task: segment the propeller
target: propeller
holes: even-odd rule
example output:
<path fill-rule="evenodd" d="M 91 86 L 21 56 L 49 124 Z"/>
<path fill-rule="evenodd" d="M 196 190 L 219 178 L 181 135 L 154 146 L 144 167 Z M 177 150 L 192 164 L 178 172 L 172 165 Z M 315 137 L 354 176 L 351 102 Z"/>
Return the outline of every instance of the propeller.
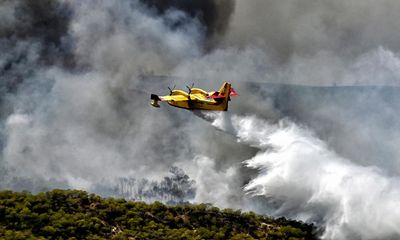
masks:
<path fill-rule="evenodd" d="M 171 89 L 169 86 L 168 88 L 170 92 L 170 95 L 172 95 L 172 91 L 175 89 L 176 85 L 173 85 L 175 86 Z"/>
<path fill-rule="evenodd" d="M 187 86 L 186 86 L 188 90 L 188 94 L 190 95 L 191 93 L 191 89 L 193 88 L 194 84 L 193 82 L 191 86 L 191 87 Z"/>

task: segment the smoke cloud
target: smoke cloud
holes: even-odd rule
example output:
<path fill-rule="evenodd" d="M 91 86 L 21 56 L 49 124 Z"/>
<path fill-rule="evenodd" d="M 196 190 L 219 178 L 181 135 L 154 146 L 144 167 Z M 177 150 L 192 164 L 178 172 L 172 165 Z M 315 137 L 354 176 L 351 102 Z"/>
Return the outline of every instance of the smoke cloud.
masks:
<path fill-rule="evenodd" d="M 176 0 L 161 1 L 153 0 L 142 0 L 142 2 L 155 10 L 159 14 L 164 14 L 172 9 L 177 9 L 184 12 L 189 16 L 198 20 L 202 25 L 208 39 L 205 47 L 210 48 L 218 42 L 219 38 L 223 36 L 227 30 L 232 14 L 234 10 L 235 2 L 231 0 L 196 0 L 192 1 Z M 173 28 L 179 28 L 185 22 L 181 21 L 175 21 L 167 24 Z"/>
<path fill-rule="evenodd" d="M 400 200 L 398 185 L 400 170 L 398 146 L 400 142 L 398 114 L 400 108 L 399 89 L 400 69 L 397 16 L 400 4 L 393 0 L 377 2 L 341 1 L 232 1 L 228 0 L 202 1 L 179 1 L 125 0 L 121 1 L 3 0 L 0 4 L 0 144 L 2 153 L 0 160 L 0 189 L 42 191 L 54 188 L 79 188 L 107 196 L 117 196 L 148 201 L 160 200 L 171 203 L 191 201 L 211 203 L 217 206 L 237 208 L 312 222 L 322 229 L 324 239 L 374 239 L 399 238 L 397 227 L 400 217 L 395 205 Z M 156 110 L 148 104 L 149 93 L 168 94 L 167 86 L 181 88 L 194 82 L 195 86 L 210 90 L 218 89 L 224 80 L 231 82 L 240 95 L 230 101 L 229 114 L 191 112 L 164 106 Z"/>
<path fill-rule="evenodd" d="M 226 39 L 228 43 L 239 44 L 245 46 L 251 43 L 265 44 L 267 48 L 272 49 L 276 56 L 286 61 L 295 54 L 302 56 L 313 56 L 322 50 L 332 52 L 336 55 L 348 58 L 354 57 L 381 46 L 395 52 L 399 50 L 400 45 L 397 40 L 399 36 L 399 27 L 396 23 L 397 13 L 400 7 L 399 3 L 394 0 L 387 0 L 376 2 L 351 0 L 347 1 L 341 0 L 332 2 L 303 0 L 294 2 L 287 0 L 277 2 L 272 0 L 257 0 L 249 2 L 238 1 Z"/>

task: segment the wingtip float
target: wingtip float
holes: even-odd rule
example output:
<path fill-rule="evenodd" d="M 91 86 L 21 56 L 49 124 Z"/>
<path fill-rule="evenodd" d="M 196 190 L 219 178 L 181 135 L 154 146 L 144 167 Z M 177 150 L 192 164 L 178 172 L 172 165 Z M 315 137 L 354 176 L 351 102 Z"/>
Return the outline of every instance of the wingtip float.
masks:
<path fill-rule="evenodd" d="M 233 96 L 238 96 L 237 92 L 233 89 L 230 83 L 225 82 L 218 91 L 208 92 L 198 88 L 188 87 L 188 92 L 181 90 L 170 90 L 170 95 L 164 96 L 159 96 L 155 94 L 151 94 L 151 106 L 158 108 L 160 107 L 159 102 L 167 102 L 169 105 L 190 110 L 200 110 L 223 111 L 228 111 L 228 103 Z"/>

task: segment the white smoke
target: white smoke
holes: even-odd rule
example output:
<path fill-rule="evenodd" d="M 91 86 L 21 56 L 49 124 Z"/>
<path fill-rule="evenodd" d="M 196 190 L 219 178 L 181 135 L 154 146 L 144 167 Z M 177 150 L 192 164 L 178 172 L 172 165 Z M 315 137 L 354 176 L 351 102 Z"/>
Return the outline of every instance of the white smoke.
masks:
<path fill-rule="evenodd" d="M 237 193 L 238 186 L 235 179 L 238 175 L 238 166 L 233 165 L 220 171 L 216 170 L 215 164 L 215 160 L 209 158 L 204 156 L 197 156 L 189 166 L 184 164 L 180 165 L 183 169 L 187 169 L 187 173 L 195 180 L 197 186 L 195 198 L 192 201 L 199 203 L 211 203 L 217 206 L 241 208 L 243 205 Z M 193 168 L 193 163 L 197 167 Z M 235 191 L 231 190 L 235 189 Z"/>
<path fill-rule="evenodd" d="M 257 44 L 269 49 L 279 60 L 284 61 L 290 60 L 293 55 L 298 55 L 302 57 L 308 57 L 316 55 L 322 51 L 327 51 L 338 57 L 351 61 L 345 63 L 351 63 L 352 58 L 381 46 L 395 52 L 400 51 L 400 45 L 397 40 L 400 36 L 400 27 L 397 23 L 398 13 L 400 6 L 397 0 L 368 1 L 350 0 L 323 1 L 301 0 L 296 1 L 286 0 L 276 1 L 272 0 L 255 0 L 251 1 L 236 1 L 236 7 L 228 33 L 225 39 L 226 45 L 245 46 L 252 44 Z M 313 84 L 325 82 L 323 78 Z"/>
<path fill-rule="evenodd" d="M 126 1 L 75 1 L 70 1 L 70 5 L 74 10 L 74 16 L 69 29 L 69 37 L 74 40 L 76 62 L 86 67 L 84 70 L 71 73 L 61 68 L 36 66 L 34 75 L 26 80 L 14 100 L 14 113 L 9 115 L 5 125 L 7 140 L 3 152 L 4 161 L 10 169 L 14 169 L 12 175 L 29 178 L 42 178 L 48 181 L 55 179 L 71 187 L 88 189 L 103 178 L 112 179 L 121 176 L 160 178 L 157 170 L 166 172 L 179 155 L 171 153 L 171 147 L 179 147 L 180 141 L 171 146 L 162 143 L 178 133 L 161 134 L 169 131 L 174 123 L 165 114 L 161 116 L 148 106 L 148 95 L 130 90 L 139 83 L 139 75 L 146 71 L 165 72 L 179 62 L 198 54 L 197 42 L 201 37 L 195 22 L 188 19 L 186 26 L 174 32 L 165 25 L 166 19 L 185 18 L 185 14 L 175 11 L 169 11 L 163 18 L 154 16 L 138 3 Z M 155 132 L 161 135 L 155 139 Z M 157 161 L 165 164 L 154 164 Z M 148 172 L 147 167 L 154 170 Z"/>

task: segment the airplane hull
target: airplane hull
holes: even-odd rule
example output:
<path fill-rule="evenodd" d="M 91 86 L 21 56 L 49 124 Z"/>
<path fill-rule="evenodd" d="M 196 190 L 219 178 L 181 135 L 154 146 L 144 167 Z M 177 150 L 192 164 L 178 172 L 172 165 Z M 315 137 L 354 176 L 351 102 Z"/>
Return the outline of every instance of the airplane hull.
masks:
<path fill-rule="evenodd" d="M 178 101 L 180 102 L 168 101 L 167 103 L 172 106 L 180 108 L 182 108 L 190 110 L 201 110 L 220 111 L 227 111 L 228 105 L 223 103 L 221 104 L 212 104 L 200 101 L 190 100 L 192 101 Z"/>

